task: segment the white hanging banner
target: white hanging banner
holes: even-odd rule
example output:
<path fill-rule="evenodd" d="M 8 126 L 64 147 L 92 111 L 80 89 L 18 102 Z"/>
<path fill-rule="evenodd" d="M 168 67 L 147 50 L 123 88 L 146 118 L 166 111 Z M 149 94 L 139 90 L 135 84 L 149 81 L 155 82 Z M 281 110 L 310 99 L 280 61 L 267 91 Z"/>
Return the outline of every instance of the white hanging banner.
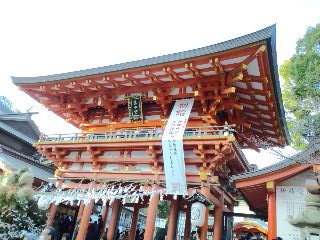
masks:
<path fill-rule="evenodd" d="M 162 146 L 164 163 L 166 184 L 167 191 L 169 194 L 184 195 L 187 193 L 187 188 L 185 170 L 185 166 L 183 144 L 183 137 L 186 126 L 194 101 L 193 97 L 192 99 L 184 99 L 176 101 L 169 118 L 162 137 Z"/>

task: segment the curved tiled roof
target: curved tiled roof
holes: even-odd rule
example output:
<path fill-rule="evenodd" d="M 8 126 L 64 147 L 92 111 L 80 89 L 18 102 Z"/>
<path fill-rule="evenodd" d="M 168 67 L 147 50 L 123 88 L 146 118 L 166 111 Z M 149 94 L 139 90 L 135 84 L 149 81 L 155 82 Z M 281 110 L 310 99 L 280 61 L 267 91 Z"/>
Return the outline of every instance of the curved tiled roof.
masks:
<path fill-rule="evenodd" d="M 275 25 L 272 25 L 263 29 L 237 38 L 219 43 L 204 47 L 186 51 L 150 58 L 118 64 L 90 69 L 71 72 L 51 75 L 46 76 L 30 77 L 16 77 L 12 76 L 13 83 L 17 85 L 31 83 L 38 83 L 69 79 L 113 72 L 130 69 L 154 65 L 164 63 L 172 62 L 185 59 L 208 55 L 210 54 L 217 53 L 254 43 L 274 37 L 275 33 Z"/>
<path fill-rule="evenodd" d="M 278 71 L 276 52 L 276 28 L 275 24 L 255 32 L 243 36 L 219 43 L 204 47 L 186 51 L 150 58 L 134 61 L 101 67 L 65 73 L 55 74 L 46 76 L 30 77 L 16 77 L 12 76 L 12 80 L 14 84 L 19 85 L 37 83 L 44 83 L 77 78 L 96 75 L 143 67 L 193 58 L 218 53 L 229 50 L 245 46 L 263 41 L 266 41 L 268 48 L 270 70 L 272 77 L 272 83 L 275 95 L 277 107 L 279 111 L 278 113 L 284 137 L 288 145 L 290 142 L 290 137 L 287 128 L 284 109 L 282 102 Z"/>

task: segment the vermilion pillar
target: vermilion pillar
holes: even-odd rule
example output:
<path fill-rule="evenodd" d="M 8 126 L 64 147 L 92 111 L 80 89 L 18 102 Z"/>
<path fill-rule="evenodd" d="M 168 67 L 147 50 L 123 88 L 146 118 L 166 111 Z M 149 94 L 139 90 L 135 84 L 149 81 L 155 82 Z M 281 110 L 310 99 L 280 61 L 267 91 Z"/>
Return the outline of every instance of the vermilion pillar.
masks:
<path fill-rule="evenodd" d="M 134 211 L 133 213 L 131 225 L 128 239 L 130 240 L 134 240 L 135 239 L 137 224 L 138 223 L 139 211 L 140 210 L 138 206 L 136 206 L 135 208 L 134 206 Z"/>
<path fill-rule="evenodd" d="M 190 236 L 191 224 L 191 205 L 189 204 L 187 205 L 186 214 L 185 226 L 184 235 L 184 240 L 188 240 L 189 236 Z"/>
<path fill-rule="evenodd" d="M 268 195 L 268 240 L 276 239 L 276 197 L 275 192 L 269 192 Z"/>
<path fill-rule="evenodd" d="M 179 199 L 178 197 L 175 201 L 174 198 L 171 202 L 170 212 L 169 217 L 168 225 L 167 236 L 167 240 L 175 240 L 177 227 L 177 223 L 179 210 Z"/>
<path fill-rule="evenodd" d="M 119 218 L 119 214 L 121 206 L 121 201 L 118 199 L 117 199 L 113 202 L 112 207 L 112 212 L 109 226 L 107 236 L 107 240 L 113 240 L 117 226 L 118 218 Z"/>
<path fill-rule="evenodd" d="M 147 213 L 146 226 L 144 237 L 144 240 L 153 240 L 153 236 L 155 227 L 155 223 L 157 211 L 159 200 L 159 193 L 155 193 L 152 198 L 149 205 Z"/>
<path fill-rule="evenodd" d="M 200 240 L 205 240 L 207 239 L 208 223 L 209 209 L 210 208 L 206 207 L 205 216 L 205 221 L 203 226 L 201 227 Z"/>
<path fill-rule="evenodd" d="M 214 211 L 214 229 L 213 240 L 220 240 L 222 239 L 223 231 L 222 233 L 223 223 L 223 213 L 224 199 L 223 195 L 219 197 L 219 200 L 220 206 L 215 206 Z"/>
<path fill-rule="evenodd" d="M 86 205 L 85 205 L 82 216 L 79 228 L 78 233 L 76 240 L 85 240 L 86 235 L 89 223 L 90 217 L 92 213 L 92 211 L 94 204 L 94 200 L 90 200 L 88 204 Z"/>
<path fill-rule="evenodd" d="M 102 215 L 102 225 L 101 229 L 99 229 L 101 234 L 103 234 L 105 230 L 107 219 L 109 207 L 110 206 L 107 205 L 103 206 Z"/>
<path fill-rule="evenodd" d="M 50 207 L 49 216 L 47 220 L 47 226 L 50 227 L 54 224 L 53 223 L 55 215 L 57 209 L 57 205 L 56 205 L 53 203 L 51 203 Z"/>
<path fill-rule="evenodd" d="M 276 201 L 275 186 L 275 182 L 273 181 L 268 181 L 270 182 L 266 182 L 266 187 L 268 194 L 268 240 L 270 240 L 275 239 L 277 234 L 276 233 Z"/>
<path fill-rule="evenodd" d="M 78 213 L 77 217 L 77 221 L 81 218 L 83 213 L 84 207 L 83 201 L 81 200 Z"/>
<path fill-rule="evenodd" d="M 51 203 L 49 212 L 49 216 L 47 220 L 47 226 L 50 227 L 54 224 L 53 223 L 56 211 L 58 206 L 53 203 Z M 55 185 L 57 189 L 61 188 L 63 183 L 64 182 L 60 180 L 58 181 L 57 181 Z"/>

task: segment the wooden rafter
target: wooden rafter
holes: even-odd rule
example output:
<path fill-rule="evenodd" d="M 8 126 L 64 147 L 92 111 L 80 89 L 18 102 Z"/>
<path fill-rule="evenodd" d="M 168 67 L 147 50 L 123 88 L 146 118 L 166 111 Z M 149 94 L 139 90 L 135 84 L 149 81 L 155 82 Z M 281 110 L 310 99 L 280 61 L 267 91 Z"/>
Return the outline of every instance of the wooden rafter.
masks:
<path fill-rule="evenodd" d="M 243 80 L 243 76 L 244 76 L 242 72 L 240 72 L 240 73 L 234 76 L 229 77 L 231 78 L 228 77 L 227 81 L 226 82 L 227 85 L 229 85 L 235 82 L 241 81 Z M 229 76 L 229 74 L 227 75 Z"/>
<path fill-rule="evenodd" d="M 268 99 L 271 95 L 270 91 L 266 90 L 263 90 L 252 88 L 252 84 L 250 83 L 245 84 L 247 85 L 247 89 L 237 87 L 237 92 L 245 94 L 256 95 L 261 95 L 267 98 L 265 99 Z"/>
<path fill-rule="evenodd" d="M 169 67 L 165 67 L 164 69 L 163 67 L 163 72 L 167 73 L 169 76 L 173 81 L 177 81 L 180 82 L 185 80 L 182 78 L 175 72 Z"/>
<path fill-rule="evenodd" d="M 185 66 L 185 68 L 189 70 L 194 78 L 198 79 L 198 80 L 203 78 L 204 77 L 199 70 L 195 67 L 193 63 L 186 63 Z"/>
<path fill-rule="evenodd" d="M 262 83 L 264 89 L 265 89 L 267 85 L 266 85 L 269 81 L 267 77 L 256 76 L 247 74 L 246 76 L 245 74 L 245 81 L 248 82 L 253 82 Z"/>
<path fill-rule="evenodd" d="M 142 75 L 144 75 L 149 78 L 150 78 L 150 80 L 154 83 L 160 83 L 160 84 L 164 82 L 160 80 L 159 80 L 157 76 L 152 73 L 151 71 L 147 70 L 146 71 L 142 71 Z"/>
<path fill-rule="evenodd" d="M 198 93 L 200 100 L 202 108 L 202 112 L 205 113 L 207 113 L 207 105 L 206 101 L 205 94 L 202 88 L 202 84 L 200 83 L 199 82 L 196 86 L 196 91 L 198 91 Z"/>
<path fill-rule="evenodd" d="M 215 72 L 219 74 L 220 78 L 220 88 L 223 89 L 224 89 L 226 82 L 226 75 L 227 75 L 225 71 L 224 72 L 224 68 L 219 59 L 220 58 L 214 58 L 216 59 L 211 59 L 209 60 L 209 64 L 211 65 Z"/>
<path fill-rule="evenodd" d="M 273 104 L 267 101 L 262 101 L 257 99 L 249 100 L 241 97 L 237 98 L 240 99 L 237 101 L 241 104 L 247 104 L 253 106 L 253 107 L 259 105 L 268 107 L 269 110 L 273 105 Z M 257 107 L 256 109 L 258 109 Z"/>
<path fill-rule="evenodd" d="M 161 171 L 162 169 L 160 165 L 160 163 L 159 158 L 162 152 L 162 151 L 158 149 L 157 150 L 155 146 L 148 146 L 147 150 L 145 151 L 149 154 L 153 161 L 152 168 L 154 170 L 156 170 Z"/>
<path fill-rule="evenodd" d="M 245 59 L 240 63 L 235 68 L 231 70 L 228 74 L 227 84 L 231 84 L 231 83 L 243 80 L 243 71 L 247 69 L 247 65 L 260 55 L 265 51 L 266 47 L 265 45 L 262 45 L 252 54 Z M 237 77 L 238 76 L 240 77 Z"/>
<path fill-rule="evenodd" d="M 221 103 L 221 99 L 217 99 L 211 103 L 209 107 L 209 113 L 212 115 L 216 115 L 217 111 L 217 106 Z"/>
<path fill-rule="evenodd" d="M 155 97 L 156 96 L 157 96 L 156 101 L 157 103 L 158 101 L 161 107 L 163 112 L 163 116 L 168 116 L 168 109 L 169 111 L 168 106 L 168 102 L 167 104 L 165 97 L 166 99 L 166 96 L 165 91 L 160 88 L 159 87 L 156 91 Z"/>
<path fill-rule="evenodd" d="M 248 64 L 250 63 L 256 58 L 264 52 L 265 52 L 266 48 L 266 47 L 267 46 L 263 45 L 261 46 L 252 54 L 242 61 L 239 65 L 239 67 L 237 67 L 231 71 L 234 73 L 242 71 L 243 70 L 241 70 L 244 66 L 246 70 Z"/>
<path fill-rule="evenodd" d="M 249 108 L 244 105 L 244 109 L 242 109 L 246 112 L 257 115 L 259 114 L 263 114 L 268 115 L 272 118 L 276 117 L 275 116 L 275 113 L 273 111 L 269 110 L 263 110 L 261 109 L 255 110 L 251 108 Z"/>
<path fill-rule="evenodd" d="M 142 86 L 146 85 L 142 83 L 137 79 L 136 79 L 128 74 L 128 73 L 125 74 L 124 75 L 123 73 L 122 78 L 128 81 L 133 85 Z"/>
<path fill-rule="evenodd" d="M 236 91 L 236 87 L 227 87 L 229 88 L 225 88 L 219 92 L 221 93 L 219 94 L 229 94 L 237 92 Z"/>
<path fill-rule="evenodd" d="M 277 119 L 268 119 L 260 117 L 256 117 L 256 118 L 249 116 L 248 117 L 247 114 L 245 119 L 247 119 L 251 121 L 258 122 L 263 122 L 274 125 L 276 128 L 278 125 L 278 124 L 276 120 Z"/>

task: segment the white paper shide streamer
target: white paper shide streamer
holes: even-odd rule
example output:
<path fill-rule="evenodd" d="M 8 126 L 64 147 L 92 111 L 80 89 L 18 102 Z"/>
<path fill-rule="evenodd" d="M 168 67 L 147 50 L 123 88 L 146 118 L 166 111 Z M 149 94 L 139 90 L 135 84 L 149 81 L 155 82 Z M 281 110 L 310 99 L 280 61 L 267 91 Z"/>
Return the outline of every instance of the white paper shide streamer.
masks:
<path fill-rule="evenodd" d="M 153 187 L 146 187 L 140 184 L 130 184 L 120 183 L 114 182 L 116 183 L 107 183 L 99 185 L 97 188 L 87 189 L 82 188 L 81 182 L 73 187 L 75 188 L 67 189 L 56 189 L 49 191 L 45 191 L 45 187 L 34 196 L 38 203 L 38 207 L 43 210 L 48 209 L 51 203 L 58 205 L 61 203 L 69 205 L 77 204 L 79 205 L 81 200 L 85 205 L 91 201 L 89 200 L 94 200 L 96 203 L 101 202 L 104 206 L 108 203 L 110 204 L 117 199 L 121 200 L 122 204 L 129 203 L 137 203 L 140 201 L 145 201 L 145 197 L 149 197 L 150 200 L 155 193 L 160 194 L 160 198 L 163 199 L 163 195 L 167 195 L 166 189 L 160 189 Z"/>

